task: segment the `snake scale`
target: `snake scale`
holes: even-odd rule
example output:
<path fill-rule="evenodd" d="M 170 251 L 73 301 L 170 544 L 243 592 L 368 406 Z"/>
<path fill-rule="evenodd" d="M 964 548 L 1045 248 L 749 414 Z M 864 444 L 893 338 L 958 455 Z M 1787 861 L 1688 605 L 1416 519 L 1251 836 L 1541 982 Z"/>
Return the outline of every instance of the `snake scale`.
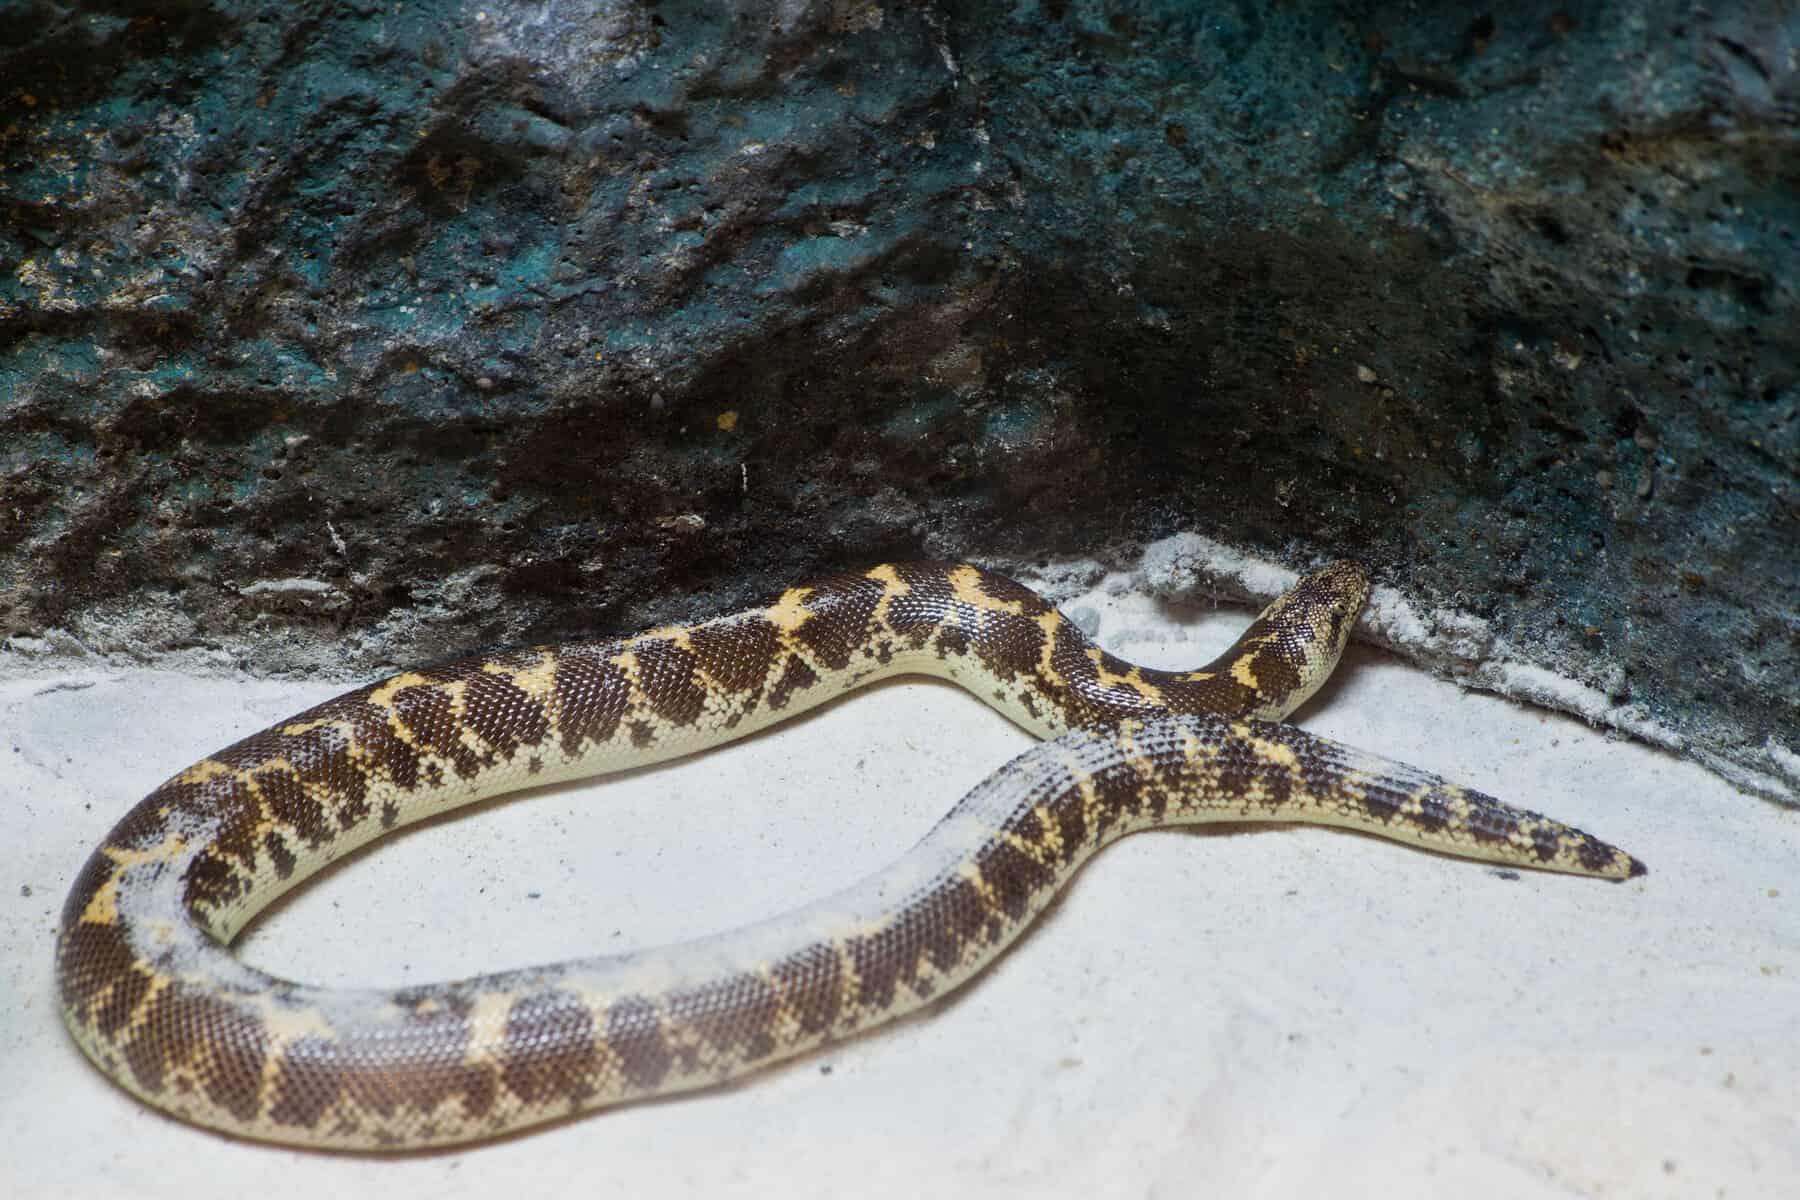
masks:
<path fill-rule="evenodd" d="M 1053 607 L 1018 583 L 971 565 L 889 564 L 791 589 L 768 607 L 619 640 L 519 651 L 408 672 L 336 698 L 238 742 L 179 773 L 130 810 L 81 869 L 62 913 L 55 966 L 61 1013 L 82 1050 L 113 1079 L 152 1105 L 187 1120 L 258 1140 L 347 1149 L 390 1149 L 465 1142 L 618 1102 L 714 1084 L 899 1016 L 957 987 L 1004 950 L 1093 852 L 1134 829 L 1214 821 L 1280 821 L 1345 826 L 1465 857 L 1620 879 L 1643 872 L 1636 859 L 1571 827 L 1280 723 L 1333 669 L 1369 590 L 1361 568 L 1340 562 L 1305 578 L 1268 608 L 1224 655 L 1200 671 L 1166 672 L 1132 666 L 1101 651 Z M 235 959 L 226 947 L 256 912 L 327 863 L 406 823 L 522 787 L 651 763 L 741 737 L 876 679 L 905 672 L 951 678 L 1045 741 L 982 782 L 901 860 L 844 891 L 780 917 L 695 942 L 398 990 L 318 988 L 269 976 Z"/>

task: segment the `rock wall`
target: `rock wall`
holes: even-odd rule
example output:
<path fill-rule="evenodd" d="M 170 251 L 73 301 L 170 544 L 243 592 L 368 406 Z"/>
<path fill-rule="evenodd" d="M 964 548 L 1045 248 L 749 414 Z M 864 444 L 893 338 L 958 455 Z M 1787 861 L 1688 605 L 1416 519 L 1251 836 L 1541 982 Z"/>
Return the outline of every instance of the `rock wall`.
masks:
<path fill-rule="evenodd" d="M 894 556 L 972 556 L 1016 566 L 1071 553 L 1114 562 L 1177 530 L 1289 562 L 1354 554 L 1417 611 L 1483 634 L 1448 658 L 1436 627 L 1389 641 L 1489 686 L 1510 687 L 1492 656 L 1572 687 L 1512 688 L 1692 751 L 1753 791 L 1800 796 L 1800 316 L 1800 18 L 1765 3 L 1516 4 L 1475 19 L 1446 5 L 1032 2 L 226 4 L 13 4 L 0 10 L 0 616 L 12 653 L 205 654 L 257 670 L 365 670 L 502 643 L 571 637 L 712 613 L 825 569 Z"/>

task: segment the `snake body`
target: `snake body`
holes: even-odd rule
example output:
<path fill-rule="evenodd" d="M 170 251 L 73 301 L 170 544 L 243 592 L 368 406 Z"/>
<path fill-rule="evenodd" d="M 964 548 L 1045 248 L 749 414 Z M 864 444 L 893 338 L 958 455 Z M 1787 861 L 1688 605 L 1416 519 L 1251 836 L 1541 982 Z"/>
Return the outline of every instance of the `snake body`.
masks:
<path fill-rule="evenodd" d="M 772 606 L 626 639 L 512 652 L 399 675 L 328 701 L 196 763 L 153 791 L 116 826 L 78 874 L 61 917 L 55 973 L 63 1018 L 83 1051 L 124 1088 L 177 1117 L 251 1138 L 331 1148 L 388 1149 L 470 1141 L 609 1104 L 718 1083 L 913 1010 L 965 982 L 1015 939 L 1089 855 L 1133 829 L 1211 821 L 1273 820 L 1347 826 L 1467 857 L 1615 878 L 1642 873 L 1636 859 L 1569 826 L 1278 723 L 1331 672 L 1368 591 L 1361 569 L 1340 563 L 1301 580 L 1209 667 L 1180 673 L 1141 669 L 1102 652 L 1052 606 L 1018 583 L 970 565 L 889 564 L 788 590 Z M 781 917 L 692 943 L 397 990 L 327 990 L 273 977 L 239 962 L 226 947 L 258 910 L 326 864 L 398 826 L 513 789 L 659 761 L 743 736 L 881 677 L 925 673 L 953 679 L 1047 741 L 990 776 L 897 863 L 843 892 Z"/>

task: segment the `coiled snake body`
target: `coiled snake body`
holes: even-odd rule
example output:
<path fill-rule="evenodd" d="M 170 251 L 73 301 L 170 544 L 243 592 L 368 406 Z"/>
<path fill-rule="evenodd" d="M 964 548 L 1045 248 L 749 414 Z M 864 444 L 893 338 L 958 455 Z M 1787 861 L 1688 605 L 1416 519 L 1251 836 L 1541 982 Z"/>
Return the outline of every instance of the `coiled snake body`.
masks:
<path fill-rule="evenodd" d="M 175 1116 L 255 1139 L 338 1148 L 387 1149 L 468 1141 L 612 1103 L 716 1083 L 906 1013 L 964 982 L 1009 944 L 1094 851 L 1134 829 L 1210 821 L 1272 820 L 1346 826 L 1472 858 L 1616 878 L 1642 873 L 1638 861 L 1576 829 L 1276 722 L 1314 692 L 1335 664 L 1368 591 L 1361 569 L 1341 563 L 1301 580 L 1212 665 L 1192 673 L 1139 669 L 1100 651 L 1043 599 L 1008 579 L 971 566 L 899 563 L 791 589 L 770 607 L 618 641 L 522 651 L 399 675 L 326 702 L 202 760 L 153 791 L 116 826 L 80 872 L 63 911 L 55 971 L 63 1017 L 84 1052 L 124 1087 Z M 847 890 L 779 918 L 692 943 L 393 991 L 322 989 L 273 977 L 242 964 L 225 947 L 259 909 L 322 866 L 391 829 L 465 803 L 523 787 L 658 761 L 742 736 L 873 680 L 910 671 L 952 678 L 1046 741 L 971 791 L 905 858 Z"/>

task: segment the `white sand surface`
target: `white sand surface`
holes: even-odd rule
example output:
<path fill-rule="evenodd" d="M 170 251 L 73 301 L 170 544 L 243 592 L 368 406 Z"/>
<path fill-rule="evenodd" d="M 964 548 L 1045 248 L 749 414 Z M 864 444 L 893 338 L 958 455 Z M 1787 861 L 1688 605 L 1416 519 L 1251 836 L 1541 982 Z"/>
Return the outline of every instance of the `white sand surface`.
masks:
<path fill-rule="evenodd" d="M 1107 850 L 998 966 L 921 1015 L 709 1093 L 623 1108 L 483 1146 L 370 1160 L 237 1142 L 166 1119 L 111 1084 L 84 1060 L 57 1021 L 50 977 L 54 923 L 73 874 L 102 834 L 152 785 L 204 754 L 343 688 L 43 663 L 0 681 L 0 1132 L 0 1197 L 343 1197 L 710 1196 L 1771 1197 L 1800 1195 L 1800 816 L 1739 793 L 1695 766 L 1558 717 L 1432 679 L 1376 651 L 1352 648 L 1335 681 L 1295 717 L 1310 730 L 1398 758 L 1578 824 L 1642 857 L 1651 873 L 1627 884 L 1503 871 L 1340 832 L 1297 828 L 1148 832 Z M 901 854 L 968 788 L 1029 742 L 1003 719 L 948 684 L 886 684 L 744 744 L 679 764 L 490 804 L 395 837 L 310 885 L 245 936 L 242 953 L 259 966 L 320 983 L 402 984 L 684 938 L 773 914 L 831 891 Z M 1153 666 L 1195 665 L 1226 645 L 1249 617 L 1096 592 L 1066 605 L 1116 653 Z"/>

